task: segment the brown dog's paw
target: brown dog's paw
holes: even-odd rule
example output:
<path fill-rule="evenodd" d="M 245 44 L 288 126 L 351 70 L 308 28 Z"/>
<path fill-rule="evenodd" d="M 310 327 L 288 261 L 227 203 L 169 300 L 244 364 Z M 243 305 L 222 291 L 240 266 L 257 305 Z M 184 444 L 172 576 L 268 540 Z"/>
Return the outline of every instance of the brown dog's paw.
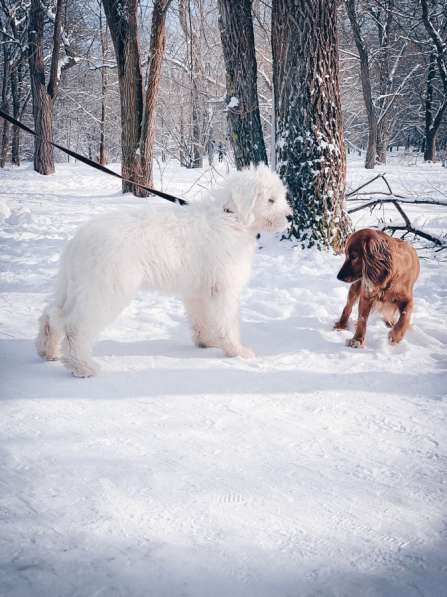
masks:
<path fill-rule="evenodd" d="M 403 338 L 403 335 L 398 333 L 396 334 L 393 330 L 389 332 L 388 336 L 388 340 L 390 345 L 395 345 L 399 343 L 400 343 Z"/>
<path fill-rule="evenodd" d="M 348 327 L 347 322 L 338 321 L 334 324 L 333 329 L 336 330 L 344 330 L 348 329 Z"/>
<path fill-rule="evenodd" d="M 361 340 L 357 339 L 353 337 L 353 338 L 347 340 L 346 342 L 346 346 L 354 348 L 363 348 L 364 346 L 364 342 Z"/>

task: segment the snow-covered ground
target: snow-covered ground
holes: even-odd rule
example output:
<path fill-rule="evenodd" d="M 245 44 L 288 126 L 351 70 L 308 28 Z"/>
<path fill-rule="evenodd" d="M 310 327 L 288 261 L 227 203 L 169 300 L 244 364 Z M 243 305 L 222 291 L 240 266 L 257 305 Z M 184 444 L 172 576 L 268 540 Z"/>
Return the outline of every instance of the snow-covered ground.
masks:
<path fill-rule="evenodd" d="M 15 597 L 414 597 L 447 596 L 446 475 L 447 469 L 447 354 L 447 254 L 422 250 L 422 273 L 416 288 L 413 326 L 404 342 L 395 348 L 386 345 L 387 330 L 379 319 L 370 322 L 365 350 L 348 349 L 343 343 L 350 333 L 330 329 L 342 308 L 348 287 L 335 279 L 343 257 L 300 250 L 275 238 L 263 238 L 255 261 L 253 275 L 242 301 L 242 338 L 258 355 L 255 360 L 224 359 L 219 351 L 194 348 L 179 300 L 142 293 L 106 332 L 95 350 L 103 368 L 100 377 L 85 380 L 73 379 L 59 363 L 41 363 L 32 347 L 36 326 L 64 241 L 91 215 L 124 206 L 131 208 L 146 201 L 119 194 L 120 182 L 82 166 L 58 165 L 56 175 L 41 178 L 29 166 L 0 172 L 1 264 L 0 314 L 1 434 L 0 487 L 0 595 Z M 396 156 L 386 169 L 393 191 L 443 197 L 447 194 L 447 170 L 439 165 L 408 164 L 407 158 Z M 220 177 L 168 165 L 158 181 L 167 190 L 189 198 Z M 407 209 L 414 222 L 437 234 L 447 230 L 447 209 Z M 373 176 L 354 161 L 348 169 L 351 189 Z M 362 211 L 354 217 L 357 227 L 376 219 Z"/>

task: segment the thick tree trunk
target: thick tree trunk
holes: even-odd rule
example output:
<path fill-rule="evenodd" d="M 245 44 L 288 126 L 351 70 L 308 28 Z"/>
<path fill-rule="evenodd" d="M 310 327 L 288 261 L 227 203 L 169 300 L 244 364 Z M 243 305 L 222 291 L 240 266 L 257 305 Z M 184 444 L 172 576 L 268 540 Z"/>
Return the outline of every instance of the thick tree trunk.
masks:
<path fill-rule="evenodd" d="M 218 0 L 219 10 L 219 25 L 226 68 L 227 108 L 228 119 L 231 132 L 231 139 L 237 168 L 239 169 L 252 163 L 268 162 L 260 116 L 257 89 L 257 73 L 252 16 L 251 12 L 252 0 L 242 0 L 235 2 L 231 0 Z M 291 5 L 292 15 L 297 14 L 296 7 L 293 2 L 286 2 Z M 279 38 L 275 43 L 280 44 Z"/>
<path fill-rule="evenodd" d="M 45 140 L 53 140 L 53 101 L 46 92 L 44 85 L 43 88 L 35 78 L 32 80 L 33 92 L 33 113 L 35 125 L 35 130 L 38 136 L 34 138 L 34 170 L 39 173 L 45 175 L 53 174 L 55 170 L 54 165 L 54 157 L 53 148 L 50 143 Z"/>
<path fill-rule="evenodd" d="M 154 3 L 152 17 L 151 35 L 149 57 L 149 65 L 147 85 L 144 103 L 143 117 L 140 146 L 142 181 L 141 183 L 151 187 L 153 183 L 153 165 L 155 138 L 156 122 L 156 110 L 160 84 L 162 62 L 166 43 L 166 27 L 165 22 L 167 9 L 171 0 L 159 0 Z M 138 189 L 137 194 L 141 196 L 147 196 L 147 193 L 142 189 Z"/>
<path fill-rule="evenodd" d="M 149 62 L 148 86 L 144 97 L 143 92 L 143 83 L 140 62 L 140 49 L 138 25 L 138 0 L 123 0 L 121 4 L 114 0 L 102 0 L 114 47 L 117 62 L 120 94 L 121 116 L 122 176 L 132 182 L 122 181 L 122 192 L 131 192 L 138 196 L 145 196 L 149 194 L 133 182 L 148 186 L 152 179 L 152 164 L 155 129 L 155 109 L 159 88 L 161 64 L 165 45 L 165 22 L 166 12 L 171 0 L 155 0 L 153 8 L 153 16 Z"/>
<path fill-rule="evenodd" d="M 336 6 L 338 0 L 311 0 L 300 5 L 300 10 L 296 10 L 296 2 L 292 0 L 273 0 L 272 11 L 272 33 L 273 79 L 275 103 L 276 157 L 278 173 L 287 185 L 294 212 L 289 236 L 299 241 L 303 247 L 333 247 L 336 251 L 342 248 L 349 228 L 349 221 L 344 208 L 345 178 L 345 158 L 339 84 Z"/>
<path fill-rule="evenodd" d="M 142 116 L 143 112 L 143 85 L 140 61 L 140 54 L 139 33 L 137 20 L 138 0 L 124 0 L 120 3 L 115 0 L 102 0 L 109 28 L 114 46 L 118 69 L 121 115 L 121 132 L 122 176 L 131 181 L 139 182 L 141 177 L 141 166 L 138 154 L 140 141 Z M 131 192 L 137 195 L 138 187 L 130 182 L 122 181 L 122 192 Z"/>
<path fill-rule="evenodd" d="M 436 131 L 432 130 L 426 131 L 426 135 L 424 147 L 424 161 L 429 162 L 434 162 L 436 159 Z"/>
<path fill-rule="evenodd" d="M 372 98 L 371 81 L 368 52 L 366 46 L 363 41 L 359 24 L 355 8 L 355 0 L 346 0 L 346 6 L 354 37 L 360 60 L 360 72 L 362 88 L 368 123 L 368 142 L 364 168 L 373 169 L 375 165 L 377 152 L 376 148 L 377 138 L 377 117 L 376 112 Z"/>
<path fill-rule="evenodd" d="M 59 54 L 61 38 L 62 21 L 64 17 L 65 5 L 64 0 L 57 0 L 53 34 L 53 41 L 48 88 L 45 83 L 44 46 L 44 32 L 45 6 L 38 0 L 31 0 L 28 35 L 29 49 L 29 60 L 33 105 L 33 114 L 36 133 L 34 148 L 34 169 L 38 172 L 45 175 L 54 173 L 54 161 L 53 148 L 49 142 L 53 140 L 53 121 L 54 101 L 60 79 Z"/>
<path fill-rule="evenodd" d="M 387 151 L 389 143 L 389 133 L 387 129 L 387 122 L 383 121 L 378 125 L 377 129 L 376 152 L 376 162 L 380 164 L 386 164 L 387 158 Z"/>

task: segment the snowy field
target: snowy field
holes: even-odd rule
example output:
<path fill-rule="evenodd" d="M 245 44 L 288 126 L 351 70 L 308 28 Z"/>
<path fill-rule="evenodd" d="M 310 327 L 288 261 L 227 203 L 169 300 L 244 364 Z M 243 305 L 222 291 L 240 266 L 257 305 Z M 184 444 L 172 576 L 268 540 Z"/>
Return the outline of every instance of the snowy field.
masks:
<path fill-rule="evenodd" d="M 253 360 L 227 359 L 217 350 L 194 348 L 179 300 L 142 293 L 104 334 L 95 351 L 103 369 L 99 378 L 74 380 L 59 363 L 41 363 L 33 350 L 36 322 L 45 301 L 64 241 L 90 216 L 123 206 L 131 208 L 147 200 L 121 196 L 119 181 L 82 166 L 64 164 L 50 177 L 37 176 L 29 165 L 0 172 L 1 247 L 0 332 L 1 415 L 0 504 L 0 595 L 15 597 L 447 597 L 447 399 L 447 254 L 421 248 L 422 272 L 416 288 L 413 326 L 401 346 L 388 347 L 385 327 L 379 319 L 370 321 L 364 350 L 349 349 L 343 344 L 351 332 L 336 332 L 331 329 L 344 304 L 348 287 L 335 279 L 343 257 L 298 250 L 292 243 L 263 238 L 256 256 L 252 278 L 242 300 L 242 338 L 259 355 Z M 385 169 L 394 191 L 447 199 L 447 167 L 411 163 L 396 155 Z M 168 165 L 156 182 L 169 192 L 192 198 L 220 177 Z M 447 208 L 407 209 L 414 223 L 438 235 L 447 230 Z M 352 189 L 373 175 L 356 162 L 349 163 L 349 184 Z M 358 228 L 392 212 L 356 213 L 354 221 Z"/>

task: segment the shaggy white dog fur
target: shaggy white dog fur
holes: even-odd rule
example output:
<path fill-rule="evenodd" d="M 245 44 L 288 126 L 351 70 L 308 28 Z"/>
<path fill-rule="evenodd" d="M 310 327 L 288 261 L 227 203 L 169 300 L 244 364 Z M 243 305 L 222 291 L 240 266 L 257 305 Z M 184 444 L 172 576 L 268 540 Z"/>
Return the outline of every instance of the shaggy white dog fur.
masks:
<path fill-rule="evenodd" d="M 62 254 L 55 294 L 41 316 L 36 346 L 40 356 L 48 360 L 58 360 L 62 341 L 62 363 L 77 377 L 95 376 L 99 368 L 91 356 L 92 344 L 98 335 L 128 304 L 141 288 L 153 289 L 181 297 L 193 329 L 193 340 L 198 347 L 220 347 L 227 356 L 249 358 L 255 353 L 241 344 L 239 326 L 239 300 L 241 291 L 248 279 L 255 250 L 257 232 L 284 230 L 291 211 L 286 199 L 286 189 L 277 175 L 264 165 L 237 172 L 226 178 L 222 187 L 214 192 L 211 198 L 186 207 L 149 207 L 97 217 L 79 229 Z"/>

